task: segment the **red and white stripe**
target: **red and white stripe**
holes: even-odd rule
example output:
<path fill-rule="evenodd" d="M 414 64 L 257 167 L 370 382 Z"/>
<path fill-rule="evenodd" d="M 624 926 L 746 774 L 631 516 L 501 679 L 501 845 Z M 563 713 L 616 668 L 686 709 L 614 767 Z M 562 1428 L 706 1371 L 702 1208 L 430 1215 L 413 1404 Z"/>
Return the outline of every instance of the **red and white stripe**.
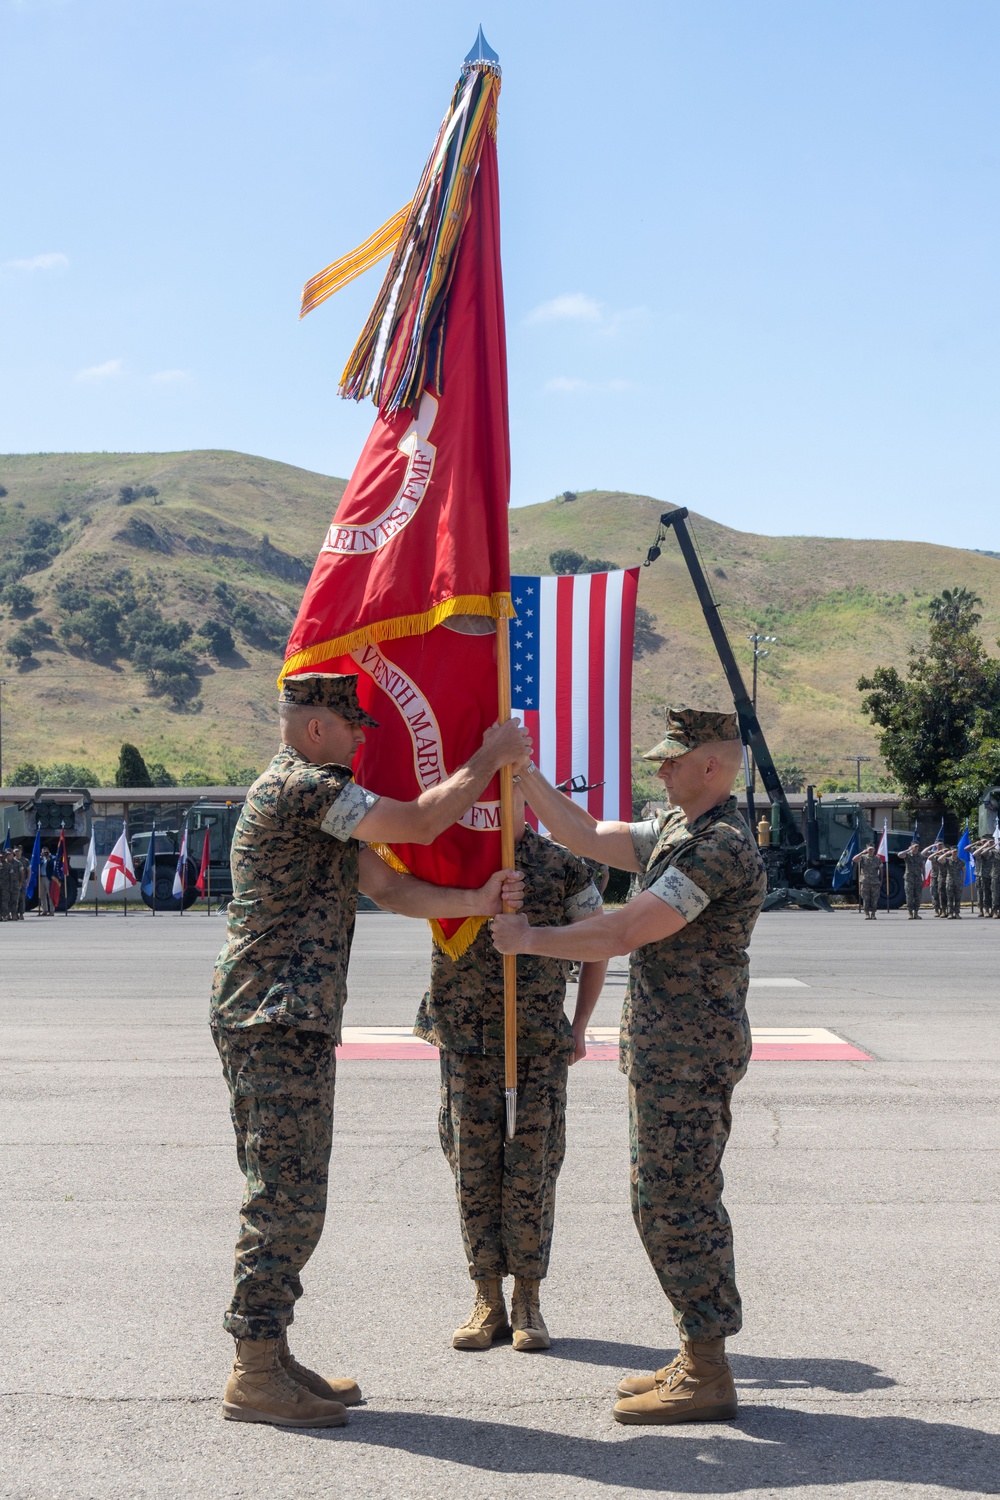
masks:
<path fill-rule="evenodd" d="M 615 572 L 541 577 L 539 581 L 537 707 L 514 704 L 513 711 L 523 719 L 534 740 L 536 764 L 550 782 L 557 783 L 583 775 L 588 784 L 604 783 L 588 792 L 574 794 L 574 799 L 599 819 L 631 820 L 631 693 L 635 611 L 639 568 Z"/>

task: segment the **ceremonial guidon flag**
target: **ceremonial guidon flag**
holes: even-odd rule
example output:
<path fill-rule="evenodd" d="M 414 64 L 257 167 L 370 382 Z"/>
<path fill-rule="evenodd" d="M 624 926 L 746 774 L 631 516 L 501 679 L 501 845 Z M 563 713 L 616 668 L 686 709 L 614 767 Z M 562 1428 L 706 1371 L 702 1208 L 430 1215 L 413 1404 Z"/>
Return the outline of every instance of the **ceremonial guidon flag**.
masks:
<path fill-rule="evenodd" d="M 538 768 L 554 784 L 576 783 L 589 789 L 568 793 L 597 819 L 631 821 L 631 696 L 634 629 L 639 568 L 621 571 L 561 576 L 512 576 L 511 585 L 516 618 L 511 625 L 512 708 L 530 730 Z"/>
<path fill-rule="evenodd" d="M 123 831 L 109 856 L 101 875 L 101 885 L 107 895 L 124 892 L 136 884 L 136 877 L 127 835 L 127 827 L 123 820 Z"/>
<path fill-rule="evenodd" d="M 50 879 L 50 886 L 49 891 L 53 909 L 57 909 L 65 891 L 66 897 L 65 904 L 68 910 L 68 890 L 69 860 L 66 843 L 65 826 L 62 825 L 53 866 L 53 873 Z"/>
<path fill-rule="evenodd" d="M 499 67 L 481 38 L 465 65 L 412 202 L 404 214 L 383 286 L 342 378 L 341 394 L 357 400 L 370 395 L 379 409 L 376 421 L 323 542 L 289 640 L 282 677 L 306 671 L 359 672 L 360 703 L 379 721 L 354 761 L 358 781 L 375 792 L 409 801 L 451 774 L 474 752 L 499 713 L 494 621 L 511 613 L 507 517 L 510 473 L 504 316 L 500 261 L 496 126 Z M 465 818 L 428 846 L 396 846 L 378 851 L 391 863 L 432 883 L 475 888 L 500 866 L 499 787 L 495 781 Z M 306 311 L 393 241 L 391 225 L 308 283 L 302 307 Z M 455 957 L 474 939 L 482 919 L 433 922 L 435 940 Z"/>

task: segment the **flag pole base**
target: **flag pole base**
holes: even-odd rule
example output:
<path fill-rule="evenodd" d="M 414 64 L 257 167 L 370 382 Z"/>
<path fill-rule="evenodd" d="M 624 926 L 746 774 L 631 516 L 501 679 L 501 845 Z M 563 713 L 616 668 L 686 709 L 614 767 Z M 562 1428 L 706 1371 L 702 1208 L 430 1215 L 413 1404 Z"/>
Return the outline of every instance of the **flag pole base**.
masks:
<path fill-rule="evenodd" d="M 517 1104 L 517 1088 L 505 1089 L 506 1123 L 506 1140 L 512 1140 L 516 1132 Z"/>

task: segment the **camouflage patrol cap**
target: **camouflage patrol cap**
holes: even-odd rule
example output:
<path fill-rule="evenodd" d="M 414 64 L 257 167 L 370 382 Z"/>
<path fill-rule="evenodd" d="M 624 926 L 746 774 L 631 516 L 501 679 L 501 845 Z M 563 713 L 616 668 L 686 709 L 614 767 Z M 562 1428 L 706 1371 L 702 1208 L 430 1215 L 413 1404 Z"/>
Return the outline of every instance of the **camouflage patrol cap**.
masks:
<path fill-rule="evenodd" d="M 738 741 L 741 737 L 736 713 L 723 713 L 687 708 L 667 710 L 667 736 L 651 750 L 643 754 L 642 759 L 659 763 L 667 759 L 677 758 L 700 745 L 721 741 Z"/>
<path fill-rule="evenodd" d="M 350 722 L 378 728 L 378 722 L 361 707 L 357 697 L 358 674 L 303 673 L 285 677 L 279 697 L 279 703 L 310 707 L 325 707 L 334 711 Z"/>

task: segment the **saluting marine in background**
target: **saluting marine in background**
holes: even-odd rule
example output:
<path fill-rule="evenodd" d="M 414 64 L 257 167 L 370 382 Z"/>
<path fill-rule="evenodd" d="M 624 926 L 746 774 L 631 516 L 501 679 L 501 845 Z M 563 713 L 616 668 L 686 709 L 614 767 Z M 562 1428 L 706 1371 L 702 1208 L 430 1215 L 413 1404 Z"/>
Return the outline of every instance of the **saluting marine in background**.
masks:
<path fill-rule="evenodd" d="M 925 861 L 917 843 L 913 841 L 907 849 L 899 853 L 898 858 L 904 863 L 904 882 L 908 919 L 921 919 L 920 910 L 925 872 Z"/>
<path fill-rule="evenodd" d="M 882 860 L 877 856 L 874 844 L 869 844 L 866 848 L 854 856 L 853 863 L 858 867 L 861 905 L 866 919 L 875 920 L 878 901 L 881 894 L 884 876 Z"/>

